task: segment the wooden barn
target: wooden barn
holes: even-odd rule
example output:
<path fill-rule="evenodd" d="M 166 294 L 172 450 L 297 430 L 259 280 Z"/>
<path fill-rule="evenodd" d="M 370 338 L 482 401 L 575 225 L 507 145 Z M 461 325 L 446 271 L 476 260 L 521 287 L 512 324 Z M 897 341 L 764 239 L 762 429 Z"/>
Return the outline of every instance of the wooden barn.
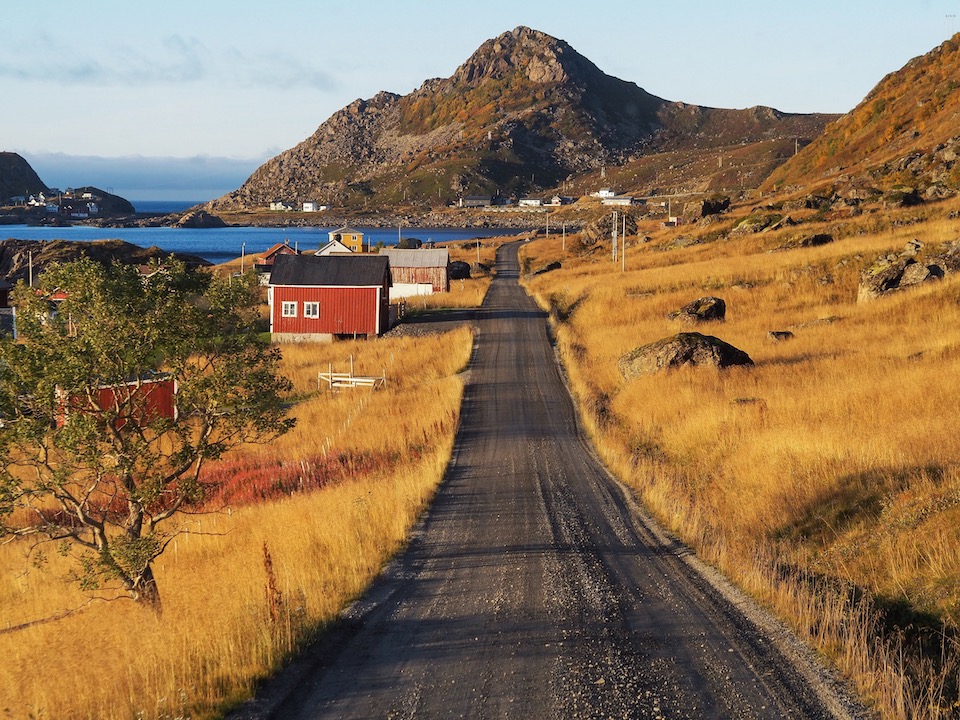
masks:
<path fill-rule="evenodd" d="M 449 291 L 449 251 L 445 249 L 405 249 L 389 248 L 381 251 L 380 255 L 389 258 L 393 285 L 391 289 L 391 299 Z"/>
<path fill-rule="evenodd" d="M 391 275 L 388 257 L 378 255 L 334 255 L 325 256 L 305 255 L 286 255 L 277 257 L 274 263 L 268 294 L 270 313 L 270 332 L 274 341 L 330 341 L 336 338 L 380 336 L 390 328 L 389 294 Z"/>

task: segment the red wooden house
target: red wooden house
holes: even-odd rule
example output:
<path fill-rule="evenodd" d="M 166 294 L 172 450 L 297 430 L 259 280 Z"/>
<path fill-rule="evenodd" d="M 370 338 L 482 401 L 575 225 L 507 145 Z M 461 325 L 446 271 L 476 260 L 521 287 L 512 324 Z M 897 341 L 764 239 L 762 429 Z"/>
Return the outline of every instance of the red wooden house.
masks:
<path fill-rule="evenodd" d="M 276 257 L 271 275 L 268 297 L 270 309 L 270 330 L 274 341 L 329 341 L 338 337 L 378 336 L 389 329 L 389 290 L 391 283 L 389 260 L 383 256 L 357 255 L 282 255 Z"/>
<path fill-rule="evenodd" d="M 290 246 L 288 242 L 275 244 L 265 252 L 255 258 L 254 263 L 254 269 L 259 274 L 269 276 L 276 258 L 282 255 L 295 255 L 299 254 L 297 250 Z"/>

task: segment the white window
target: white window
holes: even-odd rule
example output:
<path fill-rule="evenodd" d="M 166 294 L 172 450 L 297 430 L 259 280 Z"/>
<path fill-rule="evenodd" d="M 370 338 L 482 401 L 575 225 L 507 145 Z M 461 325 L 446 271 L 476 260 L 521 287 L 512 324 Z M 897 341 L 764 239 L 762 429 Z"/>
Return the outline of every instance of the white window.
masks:
<path fill-rule="evenodd" d="M 316 319 L 319 318 L 319 302 L 304 302 L 304 318 L 312 318 Z"/>
<path fill-rule="evenodd" d="M 297 317 L 297 302 L 285 301 L 282 304 L 282 317 Z"/>

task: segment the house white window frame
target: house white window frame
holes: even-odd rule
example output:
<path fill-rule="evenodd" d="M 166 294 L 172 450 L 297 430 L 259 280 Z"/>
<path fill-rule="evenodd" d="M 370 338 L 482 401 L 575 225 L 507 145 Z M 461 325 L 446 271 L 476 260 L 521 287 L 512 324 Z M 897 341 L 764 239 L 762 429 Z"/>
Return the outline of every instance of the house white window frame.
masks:
<path fill-rule="evenodd" d="M 292 318 L 297 317 L 297 307 L 298 303 L 295 301 L 282 301 L 281 312 L 282 317 L 287 318 Z"/>
<path fill-rule="evenodd" d="M 315 319 L 319 319 L 320 313 L 320 303 L 317 301 L 305 301 L 303 311 L 304 318 Z"/>

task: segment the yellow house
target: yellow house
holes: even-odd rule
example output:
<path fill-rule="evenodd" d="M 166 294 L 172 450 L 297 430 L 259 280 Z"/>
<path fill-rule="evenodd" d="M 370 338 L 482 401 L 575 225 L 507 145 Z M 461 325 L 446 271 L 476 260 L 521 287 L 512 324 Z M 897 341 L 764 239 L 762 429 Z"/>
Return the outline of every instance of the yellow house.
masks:
<path fill-rule="evenodd" d="M 348 248 L 353 252 L 369 252 L 369 245 L 364 243 L 364 237 L 363 233 L 353 228 L 347 226 L 328 232 L 330 243 L 339 242 Z"/>

